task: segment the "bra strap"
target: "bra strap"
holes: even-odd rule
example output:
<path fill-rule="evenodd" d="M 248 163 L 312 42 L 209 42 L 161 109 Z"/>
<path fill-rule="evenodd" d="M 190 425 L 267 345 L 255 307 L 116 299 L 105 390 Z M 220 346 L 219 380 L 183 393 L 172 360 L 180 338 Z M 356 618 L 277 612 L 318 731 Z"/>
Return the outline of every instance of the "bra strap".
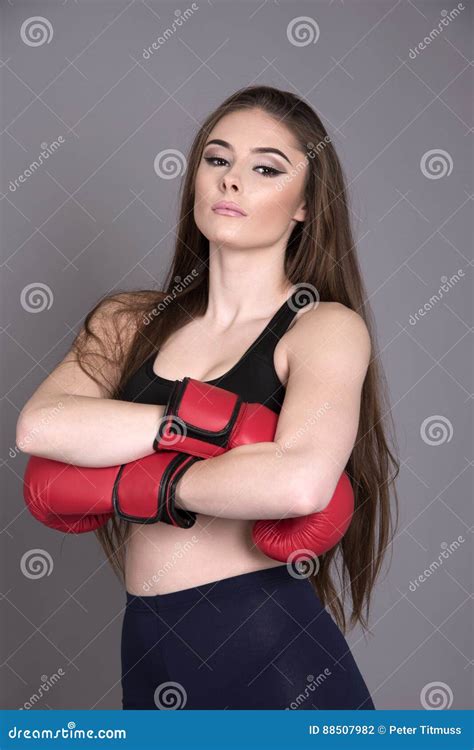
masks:
<path fill-rule="evenodd" d="M 299 309 L 303 307 L 309 303 L 314 295 L 307 293 L 297 288 L 288 299 L 283 304 L 266 327 L 254 350 L 260 353 L 264 351 L 267 355 L 272 354 L 278 342 L 282 336 L 287 330 L 291 322 L 297 313 Z"/>

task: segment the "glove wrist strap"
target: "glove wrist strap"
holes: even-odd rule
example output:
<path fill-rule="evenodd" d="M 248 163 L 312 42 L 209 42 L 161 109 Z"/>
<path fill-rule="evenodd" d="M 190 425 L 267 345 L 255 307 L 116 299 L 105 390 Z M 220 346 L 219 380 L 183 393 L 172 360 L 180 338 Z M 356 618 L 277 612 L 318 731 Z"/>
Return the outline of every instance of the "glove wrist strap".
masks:
<path fill-rule="evenodd" d="M 193 448 L 192 452 L 199 456 L 199 443 L 225 450 L 227 447 L 239 417 L 242 404 L 242 399 L 234 393 L 225 392 L 220 388 L 186 377 L 181 381 L 175 382 L 153 443 L 153 449 L 182 450 L 181 443 L 191 442 Z M 200 414 L 199 403 L 202 399 L 202 411 L 208 410 L 212 421 L 217 413 L 221 415 L 219 428 L 207 429 L 198 423 Z M 197 412 L 193 422 L 185 416 L 190 413 Z M 221 404 L 225 393 L 225 407 Z M 199 407 L 193 409 L 195 402 Z"/>

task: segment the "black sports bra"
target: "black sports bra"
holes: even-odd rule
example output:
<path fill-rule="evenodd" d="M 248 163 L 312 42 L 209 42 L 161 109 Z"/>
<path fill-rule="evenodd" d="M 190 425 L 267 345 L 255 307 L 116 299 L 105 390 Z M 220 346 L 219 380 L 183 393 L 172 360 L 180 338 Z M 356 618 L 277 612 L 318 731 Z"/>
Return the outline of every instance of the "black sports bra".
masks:
<path fill-rule="evenodd" d="M 274 367 L 273 356 L 276 345 L 289 326 L 299 308 L 309 303 L 306 295 L 299 295 L 297 290 L 285 301 L 259 335 L 230 370 L 217 378 L 203 382 L 221 387 L 240 395 L 243 400 L 250 403 L 262 403 L 277 413 L 280 413 L 286 389 L 279 379 Z M 140 367 L 123 386 L 120 397 L 121 400 L 143 403 L 167 404 L 174 381 L 162 377 L 154 372 L 153 367 L 157 352 L 156 350 Z"/>

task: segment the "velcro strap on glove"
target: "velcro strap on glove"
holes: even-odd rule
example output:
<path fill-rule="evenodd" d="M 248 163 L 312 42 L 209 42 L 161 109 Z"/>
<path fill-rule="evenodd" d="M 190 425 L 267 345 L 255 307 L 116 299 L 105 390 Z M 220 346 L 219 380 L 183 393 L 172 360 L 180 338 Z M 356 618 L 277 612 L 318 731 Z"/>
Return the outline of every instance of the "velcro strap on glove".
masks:
<path fill-rule="evenodd" d="M 224 452 L 238 421 L 242 404 L 242 400 L 238 395 L 223 389 L 185 376 L 182 381 L 175 381 L 168 403 L 153 444 L 154 449 L 176 450 L 205 458 L 218 455 Z"/>
<path fill-rule="evenodd" d="M 112 495 L 114 511 L 120 517 L 129 522 L 149 524 L 161 521 L 180 528 L 190 528 L 196 522 L 196 513 L 175 507 L 175 493 L 177 483 L 191 465 L 201 459 L 183 454 L 173 454 L 161 451 L 157 454 L 153 454 L 149 457 L 153 462 L 143 459 L 125 464 L 121 466 L 115 481 Z"/>

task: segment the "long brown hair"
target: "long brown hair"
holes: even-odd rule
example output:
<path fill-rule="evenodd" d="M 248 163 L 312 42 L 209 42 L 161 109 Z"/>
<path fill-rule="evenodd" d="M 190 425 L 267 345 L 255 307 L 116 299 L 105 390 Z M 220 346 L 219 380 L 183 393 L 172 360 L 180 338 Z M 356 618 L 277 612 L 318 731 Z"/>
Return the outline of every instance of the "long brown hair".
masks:
<path fill-rule="evenodd" d="M 83 329 L 72 344 L 82 368 L 97 381 L 106 368 L 86 367 L 89 341 L 103 349 L 102 359 L 118 364 L 119 382 L 109 382 L 111 397 L 120 399 L 123 386 L 139 367 L 174 332 L 191 320 L 204 314 L 207 307 L 209 283 L 209 242 L 194 222 L 195 177 L 209 133 L 224 115 L 238 110 L 258 108 L 283 123 L 291 130 L 303 153 L 307 170 L 304 190 L 307 210 L 305 221 L 297 223 L 288 241 L 284 261 L 285 275 L 291 284 L 308 284 L 316 288 L 321 301 L 337 301 L 360 314 L 368 328 L 372 344 L 372 356 L 362 389 L 359 427 L 356 442 L 345 470 L 350 478 L 355 494 L 355 513 L 349 529 L 340 543 L 320 558 L 318 571 L 310 579 L 322 602 L 332 613 L 340 628 L 346 632 L 346 600 L 351 600 L 350 627 L 358 622 L 367 630 L 371 595 L 386 552 L 392 541 L 398 521 L 398 501 L 394 483 L 399 471 L 399 463 L 390 449 L 386 435 L 390 429 L 392 442 L 396 443 L 394 427 L 388 404 L 386 380 L 378 362 L 373 319 L 368 305 L 354 246 L 343 170 L 330 139 L 319 117 L 309 105 L 292 93 L 267 86 L 251 86 L 235 92 L 207 118 L 191 145 L 186 176 L 183 182 L 174 256 L 162 290 L 123 291 L 103 297 L 85 318 Z M 125 582 L 125 546 L 130 529 L 128 523 L 114 516 L 108 524 L 95 532 L 116 574 Z M 99 340 L 93 325 L 97 312 L 114 321 L 117 334 L 113 344 Z"/>

